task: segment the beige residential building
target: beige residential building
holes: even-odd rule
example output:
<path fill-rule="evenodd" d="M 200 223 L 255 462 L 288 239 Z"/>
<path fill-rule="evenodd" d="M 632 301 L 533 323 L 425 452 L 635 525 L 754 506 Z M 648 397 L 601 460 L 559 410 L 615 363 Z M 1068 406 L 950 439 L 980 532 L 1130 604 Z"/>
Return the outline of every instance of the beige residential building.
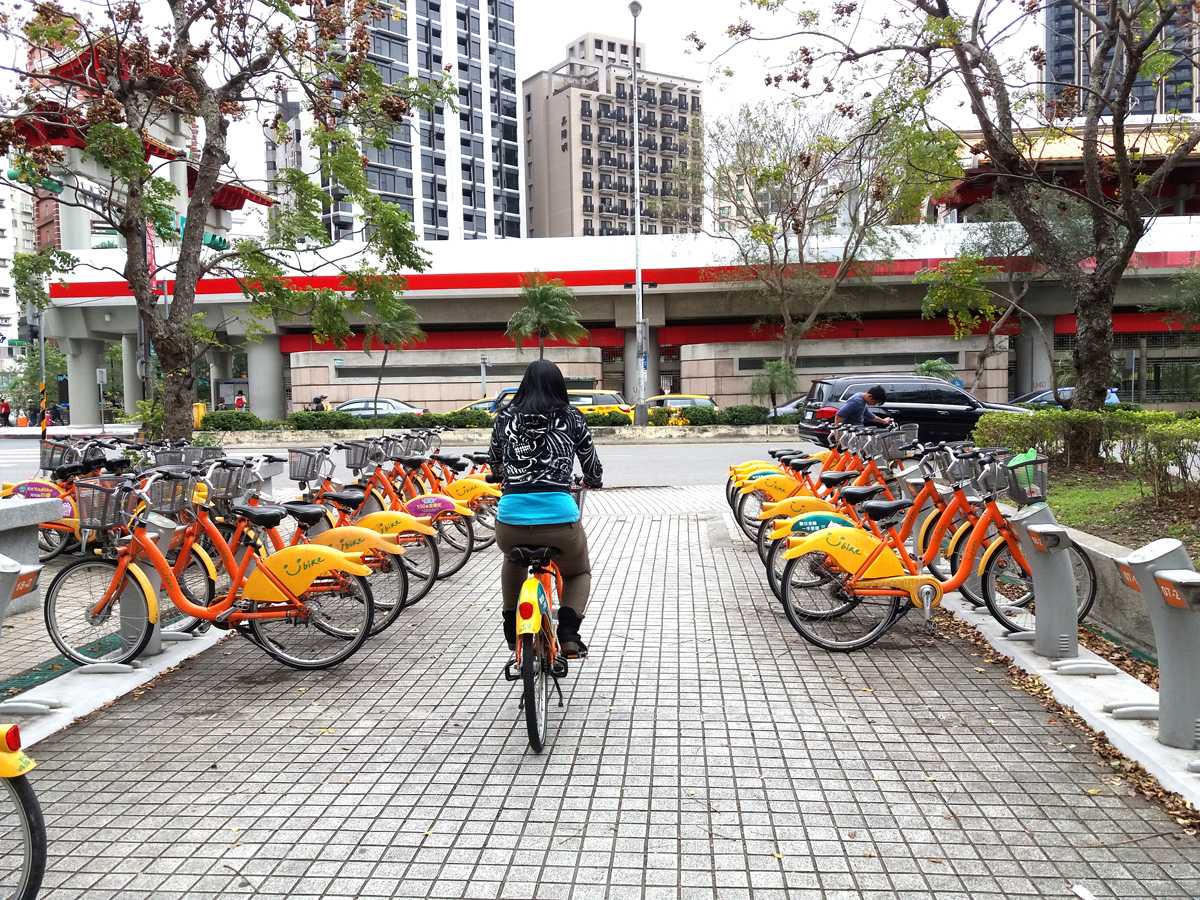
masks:
<path fill-rule="evenodd" d="M 633 234 L 633 77 L 630 39 L 588 32 L 568 46 L 566 59 L 551 69 L 539 72 L 523 81 L 526 150 L 527 220 L 529 237 Z M 699 232 L 702 222 L 703 181 L 701 175 L 702 103 L 700 82 L 645 70 L 645 44 L 636 47 L 639 89 L 642 199 L 642 234 L 667 234 Z"/>

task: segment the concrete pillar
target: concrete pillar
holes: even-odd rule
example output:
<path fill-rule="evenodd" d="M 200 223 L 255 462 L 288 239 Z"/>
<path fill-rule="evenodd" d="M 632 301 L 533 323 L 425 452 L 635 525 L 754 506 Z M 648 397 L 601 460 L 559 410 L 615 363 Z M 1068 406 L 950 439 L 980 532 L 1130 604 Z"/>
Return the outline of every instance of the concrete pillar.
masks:
<path fill-rule="evenodd" d="M 285 414 L 283 375 L 283 358 L 279 348 L 279 339 L 277 335 L 266 335 L 259 341 L 246 343 L 249 390 L 249 410 L 262 419 L 282 419 Z"/>
<path fill-rule="evenodd" d="M 219 381 L 231 379 L 233 370 L 233 351 L 210 350 L 209 356 L 210 404 L 210 409 L 215 410 L 219 404 L 218 385 Z"/>
<path fill-rule="evenodd" d="M 636 328 L 625 328 L 625 342 L 624 363 L 625 373 L 624 398 L 632 405 L 637 403 L 638 369 L 637 339 Z M 659 382 L 659 352 L 657 328 L 647 328 L 647 353 L 646 398 L 660 393 Z"/>
<path fill-rule="evenodd" d="M 1017 359 L 1016 380 L 1016 390 L 1018 395 L 1041 389 L 1049 388 L 1052 380 L 1051 364 L 1047 357 L 1043 338 L 1037 327 L 1027 322 L 1022 322 L 1022 332 L 1015 339 Z M 1048 339 L 1053 342 L 1055 319 L 1051 317 L 1038 317 Z"/>
<path fill-rule="evenodd" d="M 100 340 L 71 338 L 66 341 L 67 347 L 67 371 L 71 425 L 100 425 L 99 391 L 96 370 L 104 365 L 104 342 Z"/>
<path fill-rule="evenodd" d="M 136 411 L 136 403 L 143 398 L 143 383 L 138 373 L 138 343 L 136 334 L 122 336 L 122 377 L 124 410 L 127 415 L 133 415 Z"/>

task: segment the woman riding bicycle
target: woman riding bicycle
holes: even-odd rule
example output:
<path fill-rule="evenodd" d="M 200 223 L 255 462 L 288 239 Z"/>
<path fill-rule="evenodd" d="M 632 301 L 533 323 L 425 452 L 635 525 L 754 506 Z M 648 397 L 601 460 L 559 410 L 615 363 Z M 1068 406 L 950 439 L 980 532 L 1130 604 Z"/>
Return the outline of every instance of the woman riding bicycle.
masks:
<path fill-rule="evenodd" d="M 555 561 L 563 577 L 562 604 L 558 613 L 557 638 L 566 658 L 586 656 L 588 650 L 579 633 L 590 590 L 591 578 L 586 536 L 580 521 L 579 507 L 569 492 L 574 460 L 578 455 L 586 486 L 600 488 L 603 471 L 583 415 L 569 403 L 563 374 L 555 364 L 544 359 L 530 363 L 512 402 L 498 413 L 489 450 L 492 472 L 503 482 L 503 493 L 496 512 L 496 543 L 505 555 L 501 573 L 503 602 L 503 632 L 511 650 L 516 646 L 516 602 L 528 569 L 509 560 L 508 553 L 516 546 L 552 547 L 558 551 Z"/>

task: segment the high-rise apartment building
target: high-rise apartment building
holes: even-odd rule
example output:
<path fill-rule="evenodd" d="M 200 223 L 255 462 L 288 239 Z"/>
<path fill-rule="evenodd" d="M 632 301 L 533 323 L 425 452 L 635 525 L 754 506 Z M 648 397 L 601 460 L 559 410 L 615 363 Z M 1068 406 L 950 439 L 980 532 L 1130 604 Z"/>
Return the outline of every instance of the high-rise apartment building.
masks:
<path fill-rule="evenodd" d="M 433 111 L 414 113 L 410 121 L 396 127 L 385 149 L 364 146 L 369 186 L 412 215 L 418 235 L 427 240 L 523 236 L 519 126 L 517 111 L 514 0 L 393 0 L 390 13 L 371 22 L 371 59 L 389 85 L 413 76 L 429 81 L 450 72 L 458 87 L 458 111 L 442 104 Z M 280 98 L 280 111 L 289 125 L 287 142 L 267 140 L 267 178 L 283 167 L 298 167 L 313 173 L 319 169 L 304 135 L 312 123 L 299 105 L 286 96 Z M 334 239 L 352 239 L 363 227 L 359 209 L 339 195 L 337 185 L 325 184 L 334 202 L 325 216 Z M 286 193 L 273 184 L 272 193 Z"/>
<path fill-rule="evenodd" d="M 703 179 L 701 175 L 702 103 L 700 82 L 646 70 L 645 44 L 634 47 L 629 39 L 589 32 L 569 44 L 564 61 L 522 82 L 526 164 L 527 220 L 529 237 L 632 234 L 633 230 L 633 59 L 637 59 L 640 115 L 639 126 L 643 234 L 699 232 L 702 222 Z"/>
<path fill-rule="evenodd" d="M 1103 20 L 1109 3 L 1096 0 L 1048 0 L 1045 11 L 1046 78 L 1056 84 L 1049 92 L 1057 96 L 1065 85 L 1086 85 L 1090 73 L 1089 60 L 1094 54 L 1097 37 L 1093 24 L 1093 16 Z M 1178 43 L 1180 47 L 1178 58 L 1160 85 L 1148 79 L 1138 79 L 1133 88 L 1133 115 L 1200 112 L 1200 105 L 1197 101 L 1197 87 L 1200 69 L 1193 64 L 1196 54 L 1192 45 L 1194 28 L 1190 14 L 1185 13 L 1178 23 L 1167 28 L 1163 38 L 1164 50 L 1169 53 L 1172 46 Z"/>

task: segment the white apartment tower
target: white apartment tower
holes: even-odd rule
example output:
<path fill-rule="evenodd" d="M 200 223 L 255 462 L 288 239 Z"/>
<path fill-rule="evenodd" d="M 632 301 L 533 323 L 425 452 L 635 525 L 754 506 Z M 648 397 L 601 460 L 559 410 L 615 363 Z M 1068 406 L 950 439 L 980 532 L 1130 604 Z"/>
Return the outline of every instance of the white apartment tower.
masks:
<path fill-rule="evenodd" d="M 703 182 L 701 175 L 702 105 L 700 82 L 646 70 L 646 45 L 633 46 L 631 39 L 588 32 L 569 44 L 564 61 L 525 80 L 522 84 L 526 166 L 527 227 L 529 237 L 633 234 L 633 59 L 637 58 L 640 115 L 639 126 L 643 234 L 668 234 L 700 231 L 702 220 Z"/>

